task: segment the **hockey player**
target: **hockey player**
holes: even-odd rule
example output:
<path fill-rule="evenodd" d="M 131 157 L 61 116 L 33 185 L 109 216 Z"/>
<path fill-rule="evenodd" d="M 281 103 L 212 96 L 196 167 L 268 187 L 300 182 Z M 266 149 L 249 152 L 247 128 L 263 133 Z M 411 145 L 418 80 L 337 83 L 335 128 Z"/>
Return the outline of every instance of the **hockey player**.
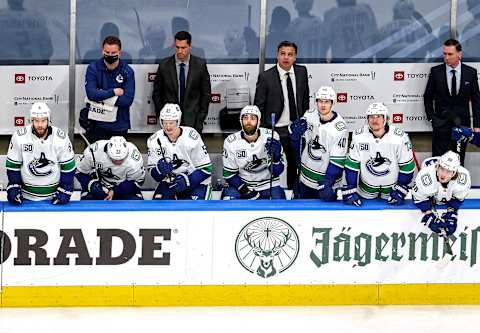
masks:
<path fill-rule="evenodd" d="M 386 200 L 390 204 L 402 204 L 407 193 L 414 173 L 415 165 L 413 158 L 412 146 L 408 136 L 404 131 L 389 124 L 388 109 L 383 103 L 371 103 L 366 112 L 367 124 L 353 133 L 352 140 L 345 165 L 346 185 L 342 191 L 344 203 L 358 206 L 362 204 L 360 197 L 371 199 L 379 197 Z"/>
<path fill-rule="evenodd" d="M 283 172 L 284 168 L 282 153 L 282 148 L 279 140 L 279 136 L 275 131 L 272 139 L 272 130 L 260 127 L 261 113 L 258 107 L 254 105 L 247 105 L 241 110 L 240 119 L 242 130 L 232 134 L 227 137 L 224 142 L 223 159 L 223 174 L 228 186 L 224 190 L 222 194 L 223 199 L 247 199 L 251 200 L 260 199 L 285 199 L 285 192 L 280 186 L 279 175 Z"/>
<path fill-rule="evenodd" d="M 86 148 L 78 164 L 76 177 L 82 187 L 82 200 L 144 200 L 140 188 L 144 181 L 146 172 L 143 166 L 143 160 L 139 151 L 133 143 L 127 142 L 122 136 L 114 136 L 109 140 L 100 140 L 92 144 Z"/>
<path fill-rule="evenodd" d="M 298 119 L 290 125 L 291 137 L 297 153 L 297 160 L 301 163 L 299 192 L 300 198 L 307 199 L 319 198 L 329 202 L 337 199 L 335 188 L 339 187 L 344 167 L 347 150 L 348 131 L 344 119 L 332 109 L 336 94 L 332 87 L 322 85 L 315 95 L 317 107 L 306 112 L 302 118 Z M 303 152 L 299 151 L 303 146 Z"/>
<path fill-rule="evenodd" d="M 193 128 L 179 125 L 182 115 L 179 105 L 167 103 L 161 110 L 159 119 L 162 129 L 153 134 L 147 141 L 148 151 L 148 168 L 153 178 L 159 183 L 155 191 L 153 199 L 172 199 L 205 200 L 211 198 L 211 180 L 212 166 L 207 149 L 198 132 Z"/>
<path fill-rule="evenodd" d="M 12 136 L 7 155 L 6 165 L 8 181 L 7 198 L 10 203 L 16 205 L 21 205 L 24 199 L 35 201 L 52 199 L 52 204 L 65 204 L 69 202 L 73 189 L 73 180 L 75 172 L 75 166 L 74 153 L 71 142 L 65 132 L 49 124 L 50 114 L 50 108 L 43 102 L 33 103 L 30 111 L 31 125 L 18 129 Z"/>
<path fill-rule="evenodd" d="M 437 233 L 441 233 L 445 232 L 448 236 L 453 234 L 457 227 L 458 211 L 467 195 L 471 185 L 470 172 L 460 165 L 460 159 L 459 154 L 449 151 L 440 157 L 434 157 L 424 161 L 423 166 L 415 178 L 415 184 L 412 189 L 412 195 L 416 206 L 424 213 L 421 222 L 428 226 L 431 230 Z M 435 212 L 435 203 L 446 205 L 447 211 L 443 213 L 440 218 Z"/>

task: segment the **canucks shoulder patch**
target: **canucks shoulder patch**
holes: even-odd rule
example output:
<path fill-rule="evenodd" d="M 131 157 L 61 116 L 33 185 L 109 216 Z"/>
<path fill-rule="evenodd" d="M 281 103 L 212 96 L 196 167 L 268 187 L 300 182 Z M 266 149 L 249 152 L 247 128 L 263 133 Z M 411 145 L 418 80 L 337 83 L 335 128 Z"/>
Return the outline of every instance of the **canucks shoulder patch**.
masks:
<path fill-rule="evenodd" d="M 18 136 L 22 136 L 26 134 L 27 133 L 27 129 L 26 127 L 22 127 L 17 130 L 17 134 Z"/>
<path fill-rule="evenodd" d="M 228 143 L 232 143 L 232 142 L 236 141 L 236 135 L 234 134 L 230 134 L 226 139 L 226 140 Z"/>
<path fill-rule="evenodd" d="M 63 130 L 59 129 L 57 129 L 57 133 L 56 133 L 59 138 L 64 139 L 66 138 L 66 134 Z"/>
<path fill-rule="evenodd" d="M 401 136 L 403 136 L 405 132 L 401 129 L 399 128 L 395 128 L 394 133 L 395 135 L 403 137 Z"/>
<path fill-rule="evenodd" d="M 356 135 L 359 135 L 363 133 L 364 128 L 362 127 L 357 129 L 354 131 L 355 136 Z"/>
<path fill-rule="evenodd" d="M 338 131 L 342 131 L 346 129 L 347 127 L 345 122 L 341 121 L 339 123 L 338 121 L 335 125 L 335 127 Z"/>
<path fill-rule="evenodd" d="M 192 139 L 194 140 L 198 140 L 199 136 L 198 132 L 193 129 L 191 130 L 190 131 L 190 132 L 188 136 Z"/>

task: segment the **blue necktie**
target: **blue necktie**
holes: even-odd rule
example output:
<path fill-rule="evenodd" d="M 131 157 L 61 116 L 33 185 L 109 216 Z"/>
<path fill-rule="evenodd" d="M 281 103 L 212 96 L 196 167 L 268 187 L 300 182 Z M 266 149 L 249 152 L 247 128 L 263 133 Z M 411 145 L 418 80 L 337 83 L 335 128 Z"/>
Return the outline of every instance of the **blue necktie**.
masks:
<path fill-rule="evenodd" d="M 180 106 L 183 111 L 184 98 L 185 92 L 185 64 L 180 62 L 179 84 L 180 98 Z"/>

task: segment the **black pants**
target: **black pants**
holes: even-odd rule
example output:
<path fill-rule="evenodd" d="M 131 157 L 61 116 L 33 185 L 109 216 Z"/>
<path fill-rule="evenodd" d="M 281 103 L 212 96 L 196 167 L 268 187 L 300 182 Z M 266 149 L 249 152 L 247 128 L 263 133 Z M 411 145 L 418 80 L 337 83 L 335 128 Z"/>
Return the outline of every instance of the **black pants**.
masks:
<path fill-rule="evenodd" d="M 128 140 L 127 137 L 128 130 L 120 131 L 112 131 L 101 128 L 96 125 L 94 125 L 86 131 L 85 135 L 87 139 L 90 143 L 93 143 L 99 140 L 108 140 L 113 136 L 123 136 L 124 138 Z"/>
<path fill-rule="evenodd" d="M 290 135 L 288 131 L 288 126 L 283 127 L 276 127 L 275 130 L 279 135 L 281 144 L 285 153 L 288 165 L 287 166 L 287 184 L 288 188 L 294 191 L 294 193 L 298 193 L 297 191 L 298 171 L 298 166 L 296 162 L 296 155 L 295 150 L 291 142 Z"/>
<path fill-rule="evenodd" d="M 440 156 L 450 150 L 456 152 L 460 155 L 460 159 L 462 166 L 464 165 L 466 148 L 467 144 L 463 141 L 460 145 L 455 141 L 452 140 L 452 126 L 433 127 L 432 136 L 432 156 Z"/>

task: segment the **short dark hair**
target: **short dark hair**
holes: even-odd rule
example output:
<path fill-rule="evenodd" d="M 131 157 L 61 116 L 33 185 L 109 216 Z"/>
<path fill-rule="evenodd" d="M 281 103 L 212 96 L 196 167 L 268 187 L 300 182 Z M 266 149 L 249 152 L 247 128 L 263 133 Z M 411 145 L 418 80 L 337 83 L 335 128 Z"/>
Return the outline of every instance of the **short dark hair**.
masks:
<path fill-rule="evenodd" d="M 462 47 L 459 41 L 455 39 L 447 39 L 444 43 L 443 45 L 446 46 L 454 46 L 456 50 L 456 51 L 460 52 L 462 51 Z"/>
<path fill-rule="evenodd" d="M 191 45 L 192 37 L 190 33 L 186 31 L 180 31 L 176 33 L 174 37 L 176 41 L 177 40 L 181 40 L 179 41 L 186 40 L 188 45 Z"/>
<path fill-rule="evenodd" d="M 119 38 L 115 36 L 108 36 L 103 40 L 102 47 L 106 45 L 104 44 L 113 45 L 118 45 L 119 49 L 121 49 L 121 42 Z"/>
<path fill-rule="evenodd" d="M 283 41 L 279 43 L 277 49 L 277 53 L 279 52 L 280 48 L 285 47 L 293 47 L 295 51 L 296 54 L 297 52 L 297 46 L 294 42 L 288 41 Z"/>

